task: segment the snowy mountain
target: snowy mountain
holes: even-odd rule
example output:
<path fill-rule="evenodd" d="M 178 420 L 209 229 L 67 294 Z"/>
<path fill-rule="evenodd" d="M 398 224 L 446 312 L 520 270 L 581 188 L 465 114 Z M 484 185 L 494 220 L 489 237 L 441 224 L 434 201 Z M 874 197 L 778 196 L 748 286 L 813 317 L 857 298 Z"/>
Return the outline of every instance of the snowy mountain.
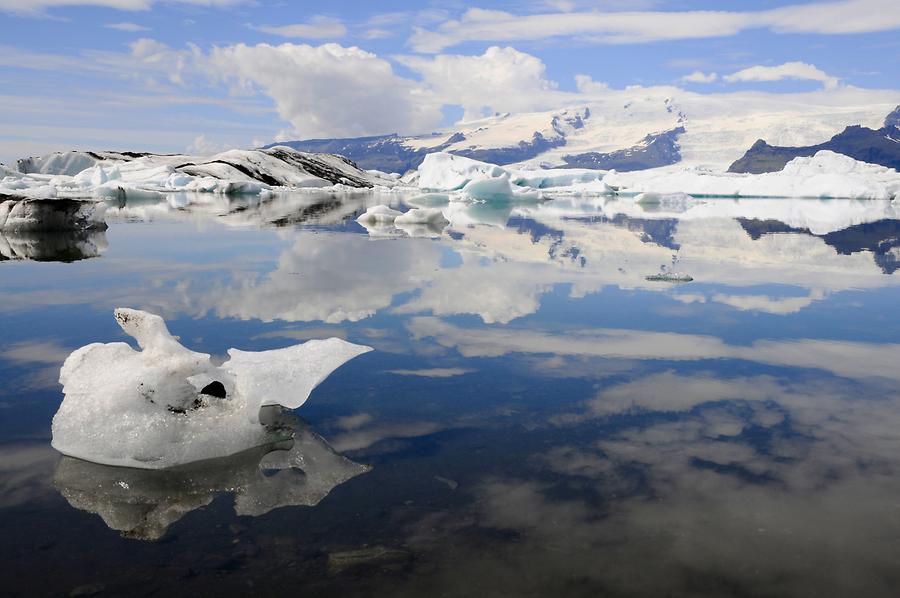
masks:
<path fill-rule="evenodd" d="M 699 166 L 723 172 L 760 138 L 775 146 L 812 146 L 824 143 L 852 124 L 877 130 L 890 112 L 898 119 L 897 97 L 886 92 L 881 103 L 851 87 L 832 94 L 785 94 L 778 96 L 749 92 L 726 94 L 697 94 L 674 88 L 608 90 L 588 104 L 551 111 L 515 114 L 498 114 L 479 120 L 459 123 L 446 130 L 418 136 L 391 135 L 350 139 L 326 139 L 278 142 L 303 151 L 326 151 L 345 155 L 363 167 L 402 173 L 417 167 L 428 153 L 446 152 L 495 164 L 540 167 L 583 167 L 624 171 L 672 165 Z"/>
<path fill-rule="evenodd" d="M 557 113 L 525 115 L 498 114 L 490 118 L 468 123 L 455 132 L 445 133 L 438 132 L 416 137 L 402 137 L 396 134 L 382 136 L 340 139 L 320 139 L 280 142 L 265 147 L 286 146 L 304 152 L 328 152 L 346 156 L 364 168 L 401 173 L 417 168 L 428 153 L 443 151 L 495 164 L 507 164 L 531 159 L 553 148 L 564 146 L 568 135 L 575 130 L 583 128 L 590 115 L 589 108 L 579 111 L 563 110 Z M 498 133 L 510 136 L 510 143 L 490 137 Z"/>
<path fill-rule="evenodd" d="M 773 146 L 760 139 L 738 160 L 729 167 L 728 172 L 749 173 L 759 173 L 780 171 L 793 158 L 811 156 L 822 149 L 849 156 L 858 160 L 900 170 L 900 129 L 893 125 L 889 125 L 877 130 L 854 125 L 848 127 L 825 143 L 803 147 L 783 147 Z"/>

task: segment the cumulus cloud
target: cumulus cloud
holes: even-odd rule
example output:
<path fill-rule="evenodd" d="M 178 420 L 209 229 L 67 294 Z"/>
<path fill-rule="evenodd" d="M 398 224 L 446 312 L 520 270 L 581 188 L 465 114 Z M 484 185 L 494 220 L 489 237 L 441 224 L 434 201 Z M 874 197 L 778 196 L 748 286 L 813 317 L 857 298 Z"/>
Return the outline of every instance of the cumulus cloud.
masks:
<path fill-rule="evenodd" d="M 552 107 L 560 99 L 556 83 L 546 78 L 546 65 L 538 58 L 510 47 L 504 48 L 493 46 L 480 55 L 440 55 L 430 58 L 411 56 L 398 56 L 397 60 L 420 75 L 429 89 L 446 104 L 457 104 L 463 106 L 466 120 L 482 117 L 484 112 L 512 112 L 533 110 Z"/>
<path fill-rule="evenodd" d="M 237 82 L 238 86 L 248 91 L 259 90 L 274 100 L 279 115 L 291 124 L 300 136 L 363 135 L 382 133 L 386 131 L 415 132 L 431 129 L 441 121 L 440 105 L 417 82 L 398 76 L 388 61 L 356 47 L 346 47 L 331 43 L 316 47 L 304 44 L 260 45 L 250 46 L 243 44 L 213 49 L 208 58 L 210 69 L 224 79 Z"/>
<path fill-rule="evenodd" d="M 315 16 L 305 23 L 271 26 L 267 25 L 251 26 L 255 30 L 283 37 L 294 38 L 319 39 L 331 39 L 343 37 L 347 32 L 347 28 L 340 20 L 323 16 Z"/>
<path fill-rule="evenodd" d="M 826 89 L 835 89 L 839 84 L 839 79 L 826 73 L 814 65 L 798 61 L 794 61 L 775 66 L 753 66 L 722 77 L 726 82 L 773 82 L 787 79 L 816 81 L 821 82 Z"/>
<path fill-rule="evenodd" d="M 706 73 L 696 70 L 691 73 L 680 78 L 680 81 L 696 83 L 710 83 L 715 82 L 718 78 L 718 74 L 714 72 Z"/>
<path fill-rule="evenodd" d="M 548 39 L 563 36 L 576 36 L 586 42 L 621 44 L 730 36 L 751 29 L 766 29 L 775 33 L 805 33 L 838 34 L 886 31 L 900 27 L 900 7 L 892 0 L 846 0 L 838 2 L 823 2 L 793 5 L 762 11 L 643 11 L 611 12 L 591 11 L 520 15 L 500 11 L 471 8 L 458 19 L 447 20 L 432 30 L 418 27 L 409 42 L 416 51 L 434 53 L 465 42 L 503 42 Z"/>

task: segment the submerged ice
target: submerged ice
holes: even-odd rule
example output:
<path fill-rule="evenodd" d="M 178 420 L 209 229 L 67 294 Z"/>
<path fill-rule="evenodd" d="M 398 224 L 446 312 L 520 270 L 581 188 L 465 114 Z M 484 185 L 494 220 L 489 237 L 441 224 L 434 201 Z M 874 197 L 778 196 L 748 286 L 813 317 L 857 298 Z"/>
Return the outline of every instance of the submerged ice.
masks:
<path fill-rule="evenodd" d="M 102 464 L 157 469 L 234 454 L 253 447 L 285 439 L 284 430 L 260 421 L 260 408 L 268 404 L 296 408 L 304 403 L 314 388 L 339 366 L 372 349 L 338 339 L 314 340 L 286 348 L 256 353 L 229 349 L 230 360 L 216 367 L 208 354 L 194 352 L 181 345 L 169 332 L 161 316 L 130 309 L 116 309 L 115 317 L 122 329 L 139 343 L 139 352 L 126 343 L 94 343 L 78 349 L 67 358 L 59 374 L 65 397 L 52 422 L 52 444 L 60 453 Z"/>

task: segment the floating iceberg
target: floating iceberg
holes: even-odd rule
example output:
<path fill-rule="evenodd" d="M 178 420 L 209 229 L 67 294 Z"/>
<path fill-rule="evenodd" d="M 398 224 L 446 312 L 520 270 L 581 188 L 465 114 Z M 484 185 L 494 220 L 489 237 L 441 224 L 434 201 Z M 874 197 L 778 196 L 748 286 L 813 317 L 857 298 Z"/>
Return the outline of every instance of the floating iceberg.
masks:
<path fill-rule="evenodd" d="M 442 228 L 450 222 L 445 218 L 442 209 L 414 208 L 395 218 L 394 223 L 399 226 L 410 225 L 430 225 Z"/>
<path fill-rule="evenodd" d="M 382 224 L 392 224 L 401 213 L 385 205 L 377 205 L 367 209 L 366 212 L 357 218 L 357 222 L 363 223 Z"/>
<path fill-rule="evenodd" d="M 625 193 L 651 193 L 662 194 L 685 193 L 696 196 L 749 197 L 842 198 L 861 199 L 890 199 L 900 196 L 900 173 L 892 169 L 856 160 L 847 156 L 823 150 L 810 157 L 793 158 L 781 171 L 761 174 L 720 173 L 698 168 L 661 169 L 608 174 L 603 181 Z"/>
<path fill-rule="evenodd" d="M 107 226 L 104 217 L 107 205 L 93 202 L 59 199 L 30 199 L 0 195 L 0 231 L 18 233 L 51 232 L 89 230 L 105 230 Z"/>
<path fill-rule="evenodd" d="M 419 167 L 417 181 L 421 189 L 450 192 L 452 199 L 473 199 L 487 201 L 502 199 L 532 199 L 542 191 L 548 198 L 570 195 L 611 195 L 617 193 L 640 196 L 643 203 L 674 201 L 677 196 L 766 197 L 885 199 L 900 197 L 900 173 L 892 169 L 855 160 L 849 157 L 828 151 L 821 151 L 813 156 L 792 159 L 780 172 L 753 174 L 717 172 L 697 167 L 668 167 L 627 172 L 605 171 L 581 169 L 518 169 L 498 166 L 446 153 L 429 154 Z"/>
<path fill-rule="evenodd" d="M 254 448 L 228 457 L 161 470 L 134 469 L 108 466 L 66 457 L 59 461 L 53 484 L 73 507 L 98 514 L 108 527 L 131 539 L 156 540 L 163 536 L 170 525 L 195 509 L 208 505 L 218 493 L 233 493 L 235 513 L 242 516 L 259 516 L 277 508 L 289 506 L 315 506 L 337 486 L 369 470 L 368 466 L 356 463 L 339 454 L 320 436 L 314 432 L 297 416 L 274 407 L 263 409 L 262 418 L 294 435 L 290 441 Z"/>
<path fill-rule="evenodd" d="M 371 237 L 399 237 L 404 233 L 411 237 L 437 237 L 450 222 L 445 218 L 442 210 L 437 208 L 413 208 L 404 213 L 395 210 L 385 205 L 379 205 L 369 208 L 357 220 L 367 231 Z"/>
<path fill-rule="evenodd" d="M 339 366 L 372 349 L 337 339 L 315 340 L 282 349 L 259 352 L 228 351 L 230 359 L 218 367 L 213 365 L 208 354 L 193 352 L 181 345 L 168 331 L 162 317 L 137 310 L 116 309 L 115 318 L 125 332 L 136 339 L 142 351 L 136 351 L 126 343 L 91 344 L 74 351 L 66 360 L 59 374 L 65 397 L 52 422 L 52 446 L 66 455 L 108 465 L 158 469 L 235 454 L 250 448 L 285 439 L 283 430 L 262 424 L 258 415 L 263 405 L 281 405 L 288 408 L 300 407 L 314 388 Z"/>
<path fill-rule="evenodd" d="M 338 155 L 307 153 L 280 146 L 266 149 L 246 150 L 231 150 L 210 156 L 168 155 L 127 152 L 67 152 L 51 154 L 40 158 L 28 158 L 17 161 L 14 169 L 0 168 L 0 191 L 39 198 L 56 197 L 135 198 L 139 197 L 158 198 L 173 192 L 206 192 L 226 194 L 260 194 L 274 188 L 326 188 L 330 189 L 392 187 L 397 184 L 395 178 L 361 170 L 352 162 Z"/>
<path fill-rule="evenodd" d="M 549 189 L 563 193 L 583 193 L 608 194 L 613 191 L 603 183 L 604 171 L 582 169 L 515 170 L 443 152 L 435 152 L 426 156 L 418 169 L 418 175 L 415 180 L 419 187 L 426 190 L 451 192 L 451 199 L 484 201 L 507 200 L 533 201 L 542 199 L 542 190 Z"/>

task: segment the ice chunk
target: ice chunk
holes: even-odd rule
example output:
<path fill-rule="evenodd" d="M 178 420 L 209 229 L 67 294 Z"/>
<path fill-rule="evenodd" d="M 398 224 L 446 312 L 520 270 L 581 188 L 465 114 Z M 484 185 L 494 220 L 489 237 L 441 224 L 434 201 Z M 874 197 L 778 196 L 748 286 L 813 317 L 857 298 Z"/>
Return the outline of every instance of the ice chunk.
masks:
<path fill-rule="evenodd" d="M 211 363 L 209 355 L 185 349 L 170 333 L 161 317 L 136 310 L 118 308 L 115 313 L 119 326 L 138 341 L 142 351 L 135 351 L 127 343 L 91 344 L 76 350 L 67 358 L 59 374 L 65 397 L 52 422 L 53 446 L 64 454 L 103 464 L 158 469 L 232 454 L 278 439 L 278 433 L 259 423 L 260 406 L 271 404 L 298 407 L 304 403 L 312 390 L 338 366 L 372 349 L 334 338 L 276 350 L 253 353 L 230 350 L 231 359 L 218 368 Z M 212 381 L 218 381 L 224 389 L 225 399 L 200 392 Z"/>
<path fill-rule="evenodd" d="M 534 201 L 542 199 L 542 194 L 539 190 L 515 188 L 510 182 L 509 174 L 505 174 L 496 178 L 474 180 L 468 183 L 463 187 L 459 199 L 482 201 L 514 200 L 521 201 Z"/>
<path fill-rule="evenodd" d="M 397 217 L 394 221 L 397 226 L 409 225 L 423 225 L 444 226 L 450 222 L 445 218 L 441 209 L 414 208 Z"/>
<path fill-rule="evenodd" d="M 389 224 L 393 223 L 396 218 L 402 213 L 385 205 L 377 205 L 367 209 L 365 213 L 358 217 L 357 221 L 361 223 Z"/>
<path fill-rule="evenodd" d="M 418 170 L 418 184 L 420 188 L 438 191 L 452 191 L 461 189 L 472 181 L 501 177 L 510 175 L 506 170 L 499 166 L 443 152 L 436 152 L 426 155 Z"/>
<path fill-rule="evenodd" d="M 208 504 L 221 492 L 234 493 L 234 510 L 238 515 L 258 516 L 277 508 L 289 506 L 315 506 L 337 486 L 369 470 L 368 466 L 353 462 L 339 454 L 296 415 L 267 407 L 262 413 L 268 423 L 289 433 L 293 439 L 252 449 L 227 457 L 161 471 L 112 467 L 65 457 L 59 462 L 53 484 L 73 507 L 98 514 L 107 526 L 132 539 L 154 540 L 163 536 L 169 526 L 189 512 Z M 269 409 L 274 411 L 273 417 L 267 417 Z"/>

